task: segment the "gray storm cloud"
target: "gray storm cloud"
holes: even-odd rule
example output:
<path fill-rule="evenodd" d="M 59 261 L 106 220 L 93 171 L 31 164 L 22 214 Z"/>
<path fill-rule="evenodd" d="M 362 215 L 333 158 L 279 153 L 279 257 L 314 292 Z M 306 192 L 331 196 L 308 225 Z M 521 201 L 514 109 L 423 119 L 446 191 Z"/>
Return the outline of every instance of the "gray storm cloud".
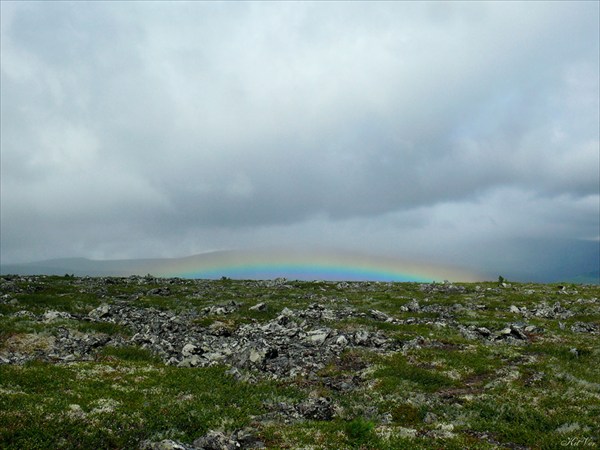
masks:
<path fill-rule="evenodd" d="M 2 2 L 2 162 L 1 225 L 2 261 L 15 262 L 65 256 L 110 258 L 184 255 L 211 250 L 275 245 L 327 245 L 496 269 L 493 261 L 508 261 L 518 273 L 519 261 L 529 261 L 536 247 L 522 242 L 585 242 L 597 250 L 600 232 L 598 4 L 593 2 L 353 3 L 136 3 Z M 580 269 L 593 264 L 586 255 Z"/>

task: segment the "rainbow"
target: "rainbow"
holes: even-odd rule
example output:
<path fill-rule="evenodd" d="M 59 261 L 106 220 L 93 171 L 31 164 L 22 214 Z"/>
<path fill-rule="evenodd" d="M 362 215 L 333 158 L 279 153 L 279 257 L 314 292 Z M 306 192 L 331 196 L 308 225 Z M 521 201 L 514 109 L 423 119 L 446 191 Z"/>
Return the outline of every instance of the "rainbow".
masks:
<path fill-rule="evenodd" d="M 279 250 L 281 251 L 225 251 L 208 253 L 182 258 L 157 260 L 155 264 L 142 268 L 155 276 L 201 279 L 217 279 L 223 277 L 235 279 L 272 279 L 281 277 L 293 280 L 368 281 L 427 282 L 448 280 L 453 281 L 475 281 L 483 279 L 482 276 L 468 271 L 426 264 L 413 263 L 392 258 L 347 252 L 334 251 L 324 252 Z"/>

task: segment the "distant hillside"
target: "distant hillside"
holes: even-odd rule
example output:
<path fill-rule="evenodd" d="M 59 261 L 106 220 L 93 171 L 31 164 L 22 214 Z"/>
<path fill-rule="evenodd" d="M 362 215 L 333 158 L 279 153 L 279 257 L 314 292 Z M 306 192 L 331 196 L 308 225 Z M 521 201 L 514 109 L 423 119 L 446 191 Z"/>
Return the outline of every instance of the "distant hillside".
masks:
<path fill-rule="evenodd" d="M 72 274 L 78 276 L 123 276 L 151 274 L 155 276 L 168 277 L 217 279 L 223 277 L 238 279 L 272 279 L 280 277 L 302 280 L 389 281 L 415 281 L 424 282 L 449 280 L 454 281 L 476 281 L 490 278 L 480 274 L 458 268 L 404 261 L 397 259 L 347 252 L 334 251 L 312 252 L 288 251 L 220 251 L 179 258 L 118 260 L 106 260 L 102 261 L 79 258 L 56 259 L 25 264 L 10 264 L 2 265 L 0 272 L 4 274 L 41 275 L 57 275 Z"/>
<path fill-rule="evenodd" d="M 163 277 L 218 279 L 224 276 L 235 279 L 273 279 L 279 277 L 302 280 L 328 280 L 417 281 L 472 281 L 495 280 L 500 273 L 510 281 L 521 282 L 600 284 L 600 274 L 593 257 L 589 256 L 588 247 L 587 270 L 583 272 L 572 270 L 580 264 L 569 264 L 564 257 L 562 265 L 544 265 L 543 257 L 529 265 L 537 271 L 529 273 L 510 269 L 511 265 L 505 261 L 499 263 L 497 272 L 477 273 L 471 271 L 425 264 L 409 263 L 389 258 L 337 252 L 320 253 L 312 252 L 296 254 L 288 252 L 228 251 L 213 252 L 180 258 L 136 259 L 120 260 L 94 260 L 83 258 L 64 258 L 20 264 L 1 264 L 0 274 L 41 275 L 111 276 L 151 275 Z M 532 255 L 541 254 L 532 250 Z"/>

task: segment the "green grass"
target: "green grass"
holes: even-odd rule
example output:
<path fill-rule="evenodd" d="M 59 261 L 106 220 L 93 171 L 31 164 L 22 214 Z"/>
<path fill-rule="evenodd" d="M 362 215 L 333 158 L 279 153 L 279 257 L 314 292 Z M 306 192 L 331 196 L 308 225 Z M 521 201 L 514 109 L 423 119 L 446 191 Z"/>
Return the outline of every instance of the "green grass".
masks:
<path fill-rule="evenodd" d="M 241 306 L 229 315 L 198 317 L 191 326 L 201 328 L 220 320 L 233 332 L 241 325 L 271 321 L 286 307 L 296 311 L 316 302 L 332 309 L 347 307 L 366 313 L 366 317 L 315 323 L 345 332 L 358 329 L 381 332 L 401 344 L 417 339 L 423 345 L 384 355 L 364 348 L 348 348 L 311 377 L 282 381 L 239 382 L 225 373 L 225 367 L 185 368 L 166 366 L 152 352 L 137 346 L 106 346 L 100 349 L 94 361 L 55 365 L 36 361 L 22 365 L 0 365 L 0 448 L 78 448 L 119 449 L 138 448 L 142 440 L 158 441 L 168 438 L 189 444 L 209 430 L 232 431 L 249 425 L 268 448 L 363 449 L 488 449 L 520 446 L 535 449 L 563 448 L 560 444 L 571 438 L 597 446 L 600 433 L 600 353 L 597 334 L 573 333 L 570 328 L 576 321 L 600 323 L 600 286 L 567 285 L 567 293 L 555 285 L 511 283 L 511 287 L 499 287 L 497 282 L 462 284 L 466 292 L 443 293 L 425 292 L 418 283 L 350 283 L 343 289 L 337 282 L 287 282 L 289 289 L 253 281 L 217 280 L 184 280 L 177 284 L 153 278 L 147 285 L 123 278 L 86 280 L 68 277 L 26 277 L 0 282 L 0 294 L 17 301 L 0 303 L 0 352 L 17 349 L 31 356 L 66 328 L 85 333 L 101 333 L 117 338 L 116 343 L 133 335 L 133 329 L 112 322 L 60 319 L 49 323 L 13 314 L 27 310 L 39 316 L 50 309 L 83 316 L 102 303 L 122 302 L 131 306 L 198 314 L 203 308 L 235 301 Z M 466 338 L 452 322 L 445 327 L 432 324 L 440 319 L 439 312 L 401 311 L 401 307 L 416 298 L 422 309 L 431 306 L 450 311 L 457 324 L 488 328 L 493 332 L 517 321 L 538 327 L 527 342 L 515 343 Z M 337 409 L 332 421 L 309 420 L 264 422 L 256 419 L 278 401 L 294 404 L 314 395 L 331 398 Z M 558 301 L 575 315 L 564 319 L 528 317 L 508 311 L 511 304 L 531 310 L 542 304 L 552 305 Z M 420 322 L 401 325 L 374 321 L 367 312 L 376 308 L 400 320 L 415 319 Z M 150 289 L 169 286 L 169 296 L 146 295 Z M 267 311 L 252 311 L 248 308 L 264 301 Z M 335 388 L 342 382 L 355 386 L 348 391 Z"/>
<path fill-rule="evenodd" d="M 224 373 L 223 368 L 185 369 L 161 366 L 140 358 L 140 353 L 129 351 L 120 354 L 120 362 L 109 364 L 84 363 L 67 366 L 59 366 L 36 363 L 23 366 L 0 366 L 0 377 L 3 381 L 0 398 L 0 447 L 9 449 L 26 448 L 59 448 L 67 445 L 71 448 L 135 448 L 141 440 L 149 438 L 173 438 L 190 442 L 210 429 L 221 427 L 232 430 L 249 425 L 251 416 L 263 410 L 262 402 L 274 396 L 300 397 L 295 389 L 266 382 L 254 384 L 240 383 Z M 78 405 L 82 414 L 74 413 L 71 405 Z M 103 412 L 102 405 L 109 405 Z"/>
<path fill-rule="evenodd" d="M 160 359 L 149 350 L 134 346 L 119 347 L 105 346 L 101 352 L 101 356 L 118 358 L 119 360 L 134 362 L 160 363 Z"/>
<path fill-rule="evenodd" d="M 378 389 L 385 394 L 390 394 L 403 387 L 415 389 L 427 392 L 434 392 L 443 388 L 451 387 L 456 385 L 455 381 L 431 368 L 423 368 L 410 363 L 403 354 L 398 353 L 382 359 L 380 363 L 381 367 L 375 372 L 374 377 L 379 380 Z"/>

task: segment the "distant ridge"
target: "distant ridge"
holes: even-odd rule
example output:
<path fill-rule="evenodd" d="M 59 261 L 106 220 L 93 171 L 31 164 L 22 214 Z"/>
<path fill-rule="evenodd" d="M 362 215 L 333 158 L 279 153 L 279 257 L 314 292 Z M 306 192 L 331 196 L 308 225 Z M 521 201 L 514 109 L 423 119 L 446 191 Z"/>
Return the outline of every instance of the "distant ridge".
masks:
<path fill-rule="evenodd" d="M 350 252 L 328 251 L 252 250 L 254 251 L 219 251 L 177 258 L 110 260 L 92 260 L 84 258 L 66 258 L 19 264 L 3 264 L 0 270 L 1 274 L 40 275 L 111 276 L 152 275 L 162 277 L 196 278 L 215 279 L 225 277 L 239 279 L 271 279 L 279 277 L 302 280 L 314 280 L 351 281 L 355 280 L 374 281 L 411 281 L 424 282 L 449 280 L 454 281 L 474 281 L 483 279 L 482 275 L 459 269 L 404 261 L 397 259 Z"/>
<path fill-rule="evenodd" d="M 510 281 L 553 283 L 600 284 L 600 273 L 596 269 L 579 274 L 563 270 L 555 270 L 543 279 L 537 274 L 514 274 L 504 270 L 487 274 L 429 264 L 407 262 L 397 259 L 349 252 L 331 251 L 255 251 L 218 251 L 178 258 L 161 258 L 106 260 L 95 260 L 84 258 L 63 258 L 19 264 L 0 264 L 0 274 L 36 275 L 117 276 L 145 275 L 149 274 L 160 277 L 169 277 L 215 279 L 226 277 L 236 279 L 271 279 L 279 277 L 302 280 L 316 280 L 412 281 L 423 282 L 448 280 L 453 281 L 472 281 L 495 280 L 499 274 L 507 276 Z"/>
<path fill-rule="evenodd" d="M 140 271 L 142 267 L 147 267 L 158 263 L 163 259 L 140 259 L 118 260 L 95 260 L 84 258 L 60 258 L 28 263 L 16 264 L 2 264 L 0 267 L 0 274 L 7 274 L 30 275 L 59 275 L 72 274 L 78 276 L 119 276 L 142 275 Z"/>

